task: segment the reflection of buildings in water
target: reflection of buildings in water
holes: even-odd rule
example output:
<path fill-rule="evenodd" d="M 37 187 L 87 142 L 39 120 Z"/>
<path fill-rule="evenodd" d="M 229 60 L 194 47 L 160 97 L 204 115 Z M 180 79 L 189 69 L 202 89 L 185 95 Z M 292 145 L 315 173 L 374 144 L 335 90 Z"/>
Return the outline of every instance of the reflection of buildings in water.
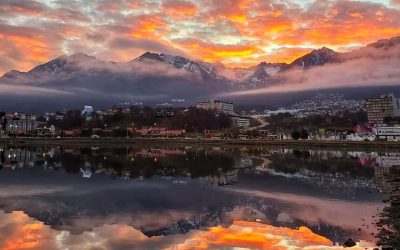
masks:
<path fill-rule="evenodd" d="M 365 167 L 375 167 L 377 165 L 376 156 L 363 153 L 365 154 L 360 154 L 357 158 L 358 163 L 362 166 Z"/>
<path fill-rule="evenodd" d="M 377 162 L 380 167 L 386 167 L 400 166 L 400 155 L 387 155 L 383 156 L 378 156 L 377 158 Z"/>
<path fill-rule="evenodd" d="M 82 177 L 85 178 L 91 178 L 92 174 L 93 174 L 91 170 L 92 169 L 87 169 L 81 168 L 80 171 L 81 169 Z"/>
<path fill-rule="evenodd" d="M 0 168 L 2 166 L 5 161 L 5 153 L 3 148 L 0 148 Z"/>
<path fill-rule="evenodd" d="M 28 166 L 28 167 L 32 167 L 34 166 L 34 162 L 38 159 L 37 155 L 32 151 L 24 149 L 15 149 L 12 148 L 8 149 L 1 149 L 0 152 L 0 165 L 3 165 L 3 167 L 17 168 L 22 168 Z"/>
<path fill-rule="evenodd" d="M 253 166 L 253 162 L 251 157 L 247 155 L 246 156 L 242 156 L 240 159 L 240 161 L 238 167 L 241 168 L 248 168 Z"/>
<path fill-rule="evenodd" d="M 400 166 L 400 154 L 396 153 L 384 153 L 386 154 L 370 153 L 360 152 L 356 154 L 351 155 L 355 157 L 356 157 L 358 161 L 362 166 L 367 167 L 382 167 L 386 168 L 394 166 Z"/>
<path fill-rule="evenodd" d="M 217 186 L 232 185 L 238 182 L 238 169 L 236 169 L 226 172 L 221 172 L 216 176 L 212 176 L 200 177 L 199 179 L 202 184 L 208 187 Z"/>
<path fill-rule="evenodd" d="M 221 147 L 213 146 L 212 148 L 211 146 L 211 151 L 218 152 L 223 152 L 223 148 Z"/>
<path fill-rule="evenodd" d="M 376 157 L 378 154 L 376 152 L 372 152 L 368 153 L 363 151 L 347 151 L 346 154 L 354 158 L 364 157 L 367 156 L 372 157 Z"/>
<path fill-rule="evenodd" d="M 387 181 L 388 177 L 390 173 L 390 169 L 393 167 L 400 167 L 400 154 L 392 153 L 388 153 L 384 155 L 382 155 L 377 157 L 376 161 L 377 163 L 374 169 L 375 176 L 375 180 L 378 188 L 382 191 L 387 192 L 391 189 L 391 183 Z"/>
<path fill-rule="evenodd" d="M 143 149 L 136 153 L 136 155 L 139 155 L 143 157 L 154 157 L 161 158 L 166 157 L 170 155 L 184 155 L 184 151 L 183 151 L 179 149 L 164 149 L 152 148 L 150 149 Z"/>
<path fill-rule="evenodd" d="M 41 166 L 45 169 L 51 169 L 62 168 L 62 162 L 52 160 L 56 153 L 54 149 L 47 150 L 41 149 L 34 150 L 23 148 L 4 148 L 0 150 L 0 166 L 11 168 L 13 169 L 18 168 L 23 168 L 27 167 L 32 168 L 36 166 Z"/>
<path fill-rule="evenodd" d="M 91 177 L 93 173 L 91 169 L 91 164 L 89 162 L 85 162 L 84 168 L 83 166 L 80 170 L 82 174 L 82 177 L 85 178 L 91 178 Z"/>
<path fill-rule="evenodd" d="M 328 160 L 334 158 L 342 158 L 344 157 L 344 153 L 343 151 L 325 150 L 310 150 L 310 155 L 313 156 L 317 157 L 321 160 Z"/>

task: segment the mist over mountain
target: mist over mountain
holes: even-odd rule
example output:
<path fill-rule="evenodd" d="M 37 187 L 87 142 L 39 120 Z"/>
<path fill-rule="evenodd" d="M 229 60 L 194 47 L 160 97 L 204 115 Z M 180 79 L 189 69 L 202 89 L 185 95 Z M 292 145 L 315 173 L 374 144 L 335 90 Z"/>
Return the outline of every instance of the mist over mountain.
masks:
<path fill-rule="evenodd" d="M 342 92 L 349 92 L 353 88 L 375 89 L 381 86 L 400 86 L 400 36 L 390 39 L 378 41 L 367 46 L 347 53 L 340 53 L 327 48 L 315 50 L 295 60 L 291 64 L 261 62 L 260 64 L 247 68 L 229 68 L 219 63 L 209 63 L 178 56 L 146 52 L 139 57 L 127 62 L 106 62 L 82 53 L 60 57 L 34 68 L 27 72 L 11 71 L 0 77 L 0 106 L 6 110 L 36 111 L 53 110 L 67 108 L 78 108 L 84 104 L 91 104 L 97 106 L 105 106 L 124 101 L 141 101 L 149 105 L 167 102 L 173 99 L 186 99 L 185 105 L 190 105 L 198 100 L 216 98 L 236 100 L 241 103 L 260 103 L 279 105 L 279 100 L 275 103 L 273 96 L 292 96 L 301 93 L 335 89 Z M 376 94 L 376 90 L 364 92 Z"/>

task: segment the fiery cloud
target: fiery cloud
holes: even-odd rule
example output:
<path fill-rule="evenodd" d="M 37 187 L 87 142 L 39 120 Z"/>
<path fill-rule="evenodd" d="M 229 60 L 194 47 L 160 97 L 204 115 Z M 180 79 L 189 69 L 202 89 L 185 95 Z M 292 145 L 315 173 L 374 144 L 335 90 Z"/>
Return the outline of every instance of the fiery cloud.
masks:
<path fill-rule="evenodd" d="M 176 14 L 178 16 L 191 16 L 196 14 L 198 10 L 198 9 L 197 5 L 187 1 L 183 1 L 177 0 L 179 1 L 166 1 L 162 3 L 162 6 L 166 13 L 173 18 L 176 18 Z"/>
<path fill-rule="evenodd" d="M 82 250 L 89 249 L 163 249 L 167 250 L 212 249 L 239 247 L 250 249 L 261 249 L 282 250 L 289 249 L 338 250 L 346 248 L 336 246 L 327 238 L 317 235 L 307 228 L 292 229 L 284 227 L 276 227 L 255 222 L 236 221 L 230 226 L 226 228 L 220 226 L 211 228 L 206 231 L 196 231 L 183 235 L 149 238 L 139 231 L 126 225 L 106 225 L 78 235 L 74 235 L 64 231 L 56 231 L 46 226 L 41 222 L 32 219 L 22 212 L 14 212 L 8 215 L 0 211 L 0 250 L 35 250 L 78 249 Z M 351 249 L 357 250 L 372 249 L 373 245 L 364 242 Z"/>
<path fill-rule="evenodd" d="M 147 51 L 167 53 L 173 51 L 180 55 L 188 55 L 194 58 L 213 62 L 217 61 L 232 66 L 249 66 L 263 61 L 272 62 L 289 62 L 313 49 L 325 46 L 343 51 L 362 46 L 379 39 L 400 35 L 400 8 L 399 1 L 393 0 L 385 4 L 369 0 L 358 1 L 340 0 L 325 1 L 319 0 L 306 4 L 302 1 L 254 0 L 173 0 L 155 1 L 145 0 L 59 1 L 32 0 L 28 1 L 2 0 L 0 4 L 0 35 L 2 51 L 0 53 L 0 74 L 13 69 L 25 71 L 34 66 L 60 55 L 81 52 L 97 56 L 104 60 L 123 61 L 132 59 Z M 113 48 L 115 41 L 129 41 L 136 46 L 128 51 Z"/>

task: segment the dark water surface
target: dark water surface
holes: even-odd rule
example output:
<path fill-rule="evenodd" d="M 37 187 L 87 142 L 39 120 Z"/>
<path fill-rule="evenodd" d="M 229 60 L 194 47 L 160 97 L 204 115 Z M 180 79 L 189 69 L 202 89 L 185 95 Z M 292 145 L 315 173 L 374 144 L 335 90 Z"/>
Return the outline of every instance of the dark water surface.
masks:
<path fill-rule="evenodd" d="M 0 147 L 0 250 L 23 249 L 184 249 L 232 249 L 237 246 L 246 249 L 340 249 L 349 238 L 358 245 L 350 249 L 374 249 L 377 243 L 394 246 L 397 233 L 396 223 L 392 224 L 397 213 L 393 203 L 398 205 L 388 192 L 394 188 L 388 176 L 397 170 L 400 163 L 400 153 L 388 153 L 243 147 L 129 148 L 20 148 Z"/>

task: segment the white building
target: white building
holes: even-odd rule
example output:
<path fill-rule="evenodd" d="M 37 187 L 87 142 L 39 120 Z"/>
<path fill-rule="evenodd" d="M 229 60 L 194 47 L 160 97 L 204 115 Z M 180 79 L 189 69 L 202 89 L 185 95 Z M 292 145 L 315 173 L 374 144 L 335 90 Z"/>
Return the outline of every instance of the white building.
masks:
<path fill-rule="evenodd" d="M 94 111 L 93 106 L 89 106 L 85 105 L 83 110 L 82 112 L 82 116 L 92 116 L 93 112 Z"/>
<path fill-rule="evenodd" d="M 395 127 L 381 126 L 374 126 L 372 130 L 374 135 L 375 135 L 378 140 L 380 139 L 391 140 L 400 140 L 400 126 Z"/>
<path fill-rule="evenodd" d="M 375 141 L 376 138 L 375 135 L 365 134 L 353 134 L 355 133 L 347 135 L 346 136 L 346 140 L 351 141 Z"/>
<path fill-rule="evenodd" d="M 240 128 L 242 129 L 246 129 L 250 128 L 250 119 L 242 117 L 231 117 L 232 121 Z"/>
<path fill-rule="evenodd" d="M 210 110 L 214 110 L 219 113 L 223 113 L 231 115 L 233 115 L 235 114 L 234 110 L 234 106 L 233 103 L 217 100 L 209 100 L 211 101 L 198 102 L 196 106 L 197 108 L 202 109 Z"/>
<path fill-rule="evenodd" d="M 54 125 L 49 126 L 49 127 L 44 125 L 40 125 L 36 130 L 37 134 L 40 136 L 46 136 L 53 135 L 54 137 L 56 130 L 56 129 Z"/>

